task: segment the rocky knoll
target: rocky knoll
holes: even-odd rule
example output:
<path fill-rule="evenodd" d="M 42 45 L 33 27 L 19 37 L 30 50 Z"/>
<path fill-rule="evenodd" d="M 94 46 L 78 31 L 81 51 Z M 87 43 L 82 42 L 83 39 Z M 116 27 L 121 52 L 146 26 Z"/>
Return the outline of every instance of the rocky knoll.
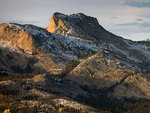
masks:
<path fill-rule="evenodd" d="M 150 98 L 150 83 L 149 79 L 150 79 L 149 75 L 144 73 L 135 71 L 125 67 L 123 65 L 116 61 L 112 60 L 106 56 L 106 55 L 105 51 L 101 51 L 96 54 L 84 60 L 66 76 L 66 80 L 70 80 L 75 82 L 86 88 L 90 89 L 99 90 L 107 92 L 110 97 L 113 98 L 119 98 L 117 99 L 124 98 L 147 98 L 145 99 Z"/>

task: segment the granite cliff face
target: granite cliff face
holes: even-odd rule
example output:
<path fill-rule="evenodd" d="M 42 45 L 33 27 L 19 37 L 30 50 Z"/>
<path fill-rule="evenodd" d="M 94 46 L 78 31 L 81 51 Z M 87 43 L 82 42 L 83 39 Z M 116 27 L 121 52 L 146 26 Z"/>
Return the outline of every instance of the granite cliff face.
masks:
<path fill-rule="evenodd" d="M 61 15 L 62 16 L 66 16 L 64 15 L 59 13 L 55 13 L 53 14 L 48 27 L 47 26 L 46 30 L 52 33 L 56 33 L 61 31 L 66 32 L 67 29 L 70 29 L 68 28 L 67 27 L 61 18 L 57 18 Z"/>
<path fill-rule="evenodd" d="M 34 43 L 32 38 L 30 34 L 26 31 L 20 27 L 16 25 L 8 24 L 1 24 L 0 27 L 1 31 L 0 29 L 0 35 L 1 39 L 0 39 L 1 41 L 0 42 L 2 46 L 6 43 L 8 43 L 7 45 L 8 47 L 10 43 L 10 47 L 11 45 L 12 47 L 20 49 L 26 52 L 28 51 L 32 53 L 32 52 L 34 49 Z"/>
<path fill-rule="evenodd" d="M 92 111 L 97 112 L 101 112 L 94 108 L 83 105 L 75 101 L 85 102 L 83 103 L 97 106 L 97 101 L 90 100 L 91 98 L 96 100 L 103 99 L 109 106 L 108 102 L 121 102 L 127 99 L 141 100 L 146 99 L 148 102 L 150 98 L 150 58 L 150 46 L 149 42 L 136 42 L 122 38 L 111 33 L 106 30 L 98 23 L 97 19 L 81 13 L 69 15 L 58 13 L 54 13 L 50 21 L 49 25 L 46 29 L 36 26 L 27 24 L 23 25 L 15 23 L 6 24 L 0 24 L 0 81 L 0 91 L 1 97 L 4 97 L 6 88 L 9 93 L 17 94 L 20 98 L 21 103 L 15 100 L 15 105 L 20 105 L 31 104 L 40 106 L 39 111 L 43 109 L 42 106 L 45 105 L 47 109 L 51 109 L 56 112 L 67 112 L 64 108 L 76 110 L 78 112 L 88 112 Z M 44 100 L 50 98 L 50 102 Z M 38 98 L 38 102 L 34 100 Z M 14 88 L 18 86 L 18 89 Z"/>

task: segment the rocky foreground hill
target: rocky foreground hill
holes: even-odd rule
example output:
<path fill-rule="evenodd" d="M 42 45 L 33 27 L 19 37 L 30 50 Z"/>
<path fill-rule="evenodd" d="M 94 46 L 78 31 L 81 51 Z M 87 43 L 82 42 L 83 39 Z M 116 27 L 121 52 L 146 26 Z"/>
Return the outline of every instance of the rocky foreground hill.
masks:
<path fill-rule="evenodd" d="M 135 42 L 115 35 L 104 29 L 98 22 L 96 18 L 85 15 L 81 13 L 69 15 L 58 13 L 54 13 L 50 21 L 49 26 L 45 29 L 37 26 L 24 24 L 24 25 L 13 23 L 8 24 L 6 23 L 0 24 L 0 103 L 0 112 L 6 110 L 12 112 L 26 112 L 24 113 L 33 112 L 72 112 L 97 112 L 132 112 L 141 112 L 148 113 L 150 110 L 149 106 L 150 102 L 150 42 L 146 41 Z"/>

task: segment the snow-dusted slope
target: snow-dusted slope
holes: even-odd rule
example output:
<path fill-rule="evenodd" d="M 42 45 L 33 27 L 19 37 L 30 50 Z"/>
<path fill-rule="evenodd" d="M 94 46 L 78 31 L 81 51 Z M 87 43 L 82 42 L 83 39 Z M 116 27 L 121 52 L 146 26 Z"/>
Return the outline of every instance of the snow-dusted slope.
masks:
<path fill-rule="evenodd" d="M 45 70 L 54 74 L 57 74 L 61 72 L 64 67 L 66 63 L 68 63 L 72 60 L 80 60 L 84 58 L 84 57 L 92 54 L 98 51 L 102 48 L 107 48 L 102 46 L 102 43 L 98 43 L 82 39 L 75 37 L 76 38 L 64 36 L 56 34 L 49 33 L 48 31 L 42 28 L 32 25 L 23 25 L 12 23 L 10 24 L 1 24 L 0 27 L 1 28 L 0 33 L 0 48 L 3 48 L 2 52 L 1 57 L 4 57 L 1 60 L 0 66 L 6 69 L 7 66 L 8 70 L 13 70 L 12 66 L 16 68 L 17 65 L 17 69 L 22 68 L 23 68 L 24 71 L 30 64 L 31 66 L 29 67 L 35 68 L 36 66 L 36 70 L 42 71 Z M 13 57 L 11 60 L 6 54 L 10 54 L 10 56 L 13 56 L 12 52 L 15 53 L 16 58 Z M 27 60 L 20 62 L 21 58 L 22 60 L 23 58 Z M 17 58 L 18 60 L 13 63 L 13 61 Z M 34 63 L 28 59 L 33 59 Z M 19 57 L 17 57 L 17 54 L 19 54 Z M 9 62 L 5 61 L 8 59 Z M 7 51 L 5 52 L 5 54 L 3 50 Z M 7 62 L 3 64 L 2 62 Z M 55 62 L 52 61 L 54 60 Z"/>
<path fill-rule="evenodd" d="M 0 46 L 6 48 L 6 47 L 12 50 L 17 52 L 22 51 L 28 54 L 36 54 L 39 50 L 47 54 L 47 55 L 51 55 L 56 62 L 61 62 L 66 63 L 74 59 L 82 61 L 80 60 L 101 50 L 107 51 L 106 52 L 107 57 L 111 59 L 121 63 L 126 67 L 137 70 L 148 71 L 149 66 L 150 62 L 150 47 L 148 44 L 131 41 L 117 36 L 107 31 L 101 26 L 99 24 L 96 18 L 91 17 L 85 15 L 81 13 L 70 15 L 66 15 L 58 13 L 54 13 L 47 30 L 43 29 L 43 28 L 32 25 L 23 25 L 12 23 L 14 24 L 2 24 L 0 32 L 1 37 Z M 23 38 L 16 38 L 18 37 L 25 37 Z"/>
<path fill-rule="evenodd" d="M 70 38 L 76 38 L 94 43 L 100 44 L 104 48 L 99 48 L 99 50 L 105 50 L 113 54 L 108 54 L 108 57 L 119 62 L 128 67 L 133 69 L 145 71 L 148 71 L 148 69 L 144 68 L 143 70 L 143 66 L 145 65 L 148 67 L 149 67 L 150 61 L 150 45 L 144 43 L 135 42 L 130 40 L 124 39 L 111 33 L 106 30 L 98 23 L 97 19 L 89 16 L 87 16 L 81 13 L 69 15 L 65 15 L 60 13 L 54 13 L 52 17 L 49 26 L 45 29 L 47 29 L 47 31 L 65 36 L 69 37 Z"/>
<path fill-rule="evenodd" d="M 32 25 L 21 25 L 15 24 L 19 27 L 26 30 L 33 38 L 36 43 L 35 42 L 35 46 L 37 43 L 38 45 L 41 49 L 42 50 L 48 53 L 53 56 L 55 60 L 57 60 L 61 61 L 61 60 L 65 61 L 69 61 L 73 59 L 80 59 L 81 57 L 83 58 L 84 56 L 92 54 L 98 51 L 103 48 L 107 48 L 106 47 L 102 47 L 102 43 L 98 43 L 87 40 L 82 39 L 77 37 L 69 37 L 61 35 L 56 34 L 52 34 L 48 32 L 42 28 L 37 27 Z"/>

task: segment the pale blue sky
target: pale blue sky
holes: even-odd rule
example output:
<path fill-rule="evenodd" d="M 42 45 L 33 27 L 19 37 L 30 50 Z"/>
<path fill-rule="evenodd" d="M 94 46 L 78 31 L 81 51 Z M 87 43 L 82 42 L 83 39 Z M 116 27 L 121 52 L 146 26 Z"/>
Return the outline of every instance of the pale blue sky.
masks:
<path fill-rule="evenodd" d="M 37 25 L 43 27 L 47 27 L 49 23 L 51 17 L 54 12 L 60 12 L 66 14 L 70 14 L 77 13 L 81 12 L 86 14 L 87 15 L 96 17 L 101 25 L 106 29 L 111 32 L 120 36 L 134 40 L 143 40 L 147 38 L 150 38 L 150 0 L 0 0 L 0 23 L 7 22 L 15 22 L 23 24 L 32 24 Z"/>

